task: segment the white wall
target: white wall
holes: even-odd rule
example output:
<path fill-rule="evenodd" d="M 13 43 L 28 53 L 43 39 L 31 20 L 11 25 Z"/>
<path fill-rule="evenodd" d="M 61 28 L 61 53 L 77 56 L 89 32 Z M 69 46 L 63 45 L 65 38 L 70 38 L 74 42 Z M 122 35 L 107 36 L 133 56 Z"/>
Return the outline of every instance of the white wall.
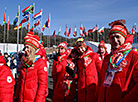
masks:
<path fill-rule="evenodd" d="M 6 43 L 4 44 L 4 43 L 0 43 L 0 49 L 1 51 L 3 53 L 3 52 L 7 52 L 10 53 L 10 52 L 17 52 L 17 44 L 8 43 L 8 44 Z M 24 46 L 23 44 L 19 44 L 19 46 L 18 46 L 18 51 L 22 50 Z M 4 50 L 5 49 L 5 51 Z M 8 49 L 7 48 L 8 48 Z M 8 51 L 7 51 L 8 50 Z"/>

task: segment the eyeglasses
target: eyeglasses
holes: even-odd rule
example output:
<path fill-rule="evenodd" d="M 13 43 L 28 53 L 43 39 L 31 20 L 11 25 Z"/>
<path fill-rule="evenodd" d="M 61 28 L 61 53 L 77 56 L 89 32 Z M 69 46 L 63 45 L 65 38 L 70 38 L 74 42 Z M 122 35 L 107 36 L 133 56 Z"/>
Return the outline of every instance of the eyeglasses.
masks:
<path fill-rule="evenodd" d="M 62 50 L 65 48 L 60 48 Z"/>

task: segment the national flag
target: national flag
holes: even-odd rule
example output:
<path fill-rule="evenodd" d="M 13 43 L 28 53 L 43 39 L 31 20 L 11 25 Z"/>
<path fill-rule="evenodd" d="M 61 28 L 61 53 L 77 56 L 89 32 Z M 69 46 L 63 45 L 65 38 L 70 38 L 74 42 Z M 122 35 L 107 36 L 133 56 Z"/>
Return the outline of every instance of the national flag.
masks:
<path fill-rule="evenodd" d="M 8 18 L 8 32 L 10 30 L 9 25 L 9 15 Z"/>
<path fill-rule="evenodd" d="M 3 24 L 5 24 L 6 14 L 6 7 L 5 9 L 3 21 Z"/>
<path fill-rule="evenodd" d="M 46 26 L 46 23 L 45 23 L 42 28 L 42 31 L 44 31 Z"/>
<path fill-rule="evenodd" d="M 69 28 L 68 35 L 67 34 L 68 38 L 71 32 L 71 28 Z"/>
<path fill-rule="evenodd" d="M 89 29 L 88 32 L 89 33 L 91 33 L 97 30 L 98 30 L 97 24 L 93 29 Z"/>
<path fill-rule="evenodd" d="M 77 35 L 77 31 L 76 26 L 75 24 L 74 32 L 73 36 L 76 37 Z"/>
<path fill-rule="evenodd" d="M 34 27 L 38 26 L 40 24 L 40 20 L 36 20 L 38 21 L 34 24 Z"/>
<path fill-rule="evenodd" d="M 49 13 L 48 21 L 46 23 L 46 27 L 49 28 L 50 26 L 50 15 Z"/>
<path fill-rule="evenodd" d="M 19 15 L 19 11 L 18 11 L 16 16 L 13 22 L 13 25 L 16 26 L 17 21 L 18 23 Z"/>
<path fill-rule="evenodd" d="M 83 36 L 83 25 L 81 23 L 80 32 L 80 36 Z"/>
<path fill-rule="evenodd" d="M 25 13 L 30 12 L 28 13 L 33 14 L 34 9 L 34 5 L 31 5 L 22 10 L 22 13 Z"/>
<path fill-rule="evenodd" d="M 33 16 L 34 21 L 35 20 L 41 18 L 42 14 L 42 10 L 39 11 L 41 12 L 39 12 Z"/>
<path fill-rule="evenodd" d="M 86 37 L 87 35 L 87 33 L 84 26 L 83 33 Z"/>
<path fill-rule="evenodd" d="M 26 15 L 23 20 L 22 19 L 21 24 L 27 22 L 29 19 L 28 15 L 27 17 Z"/>
<path fill-rule="evenodd" d="M 135 23 L 132 28 L 131 34 L 134 34 L 132 35 L 136 34 L 136 23 Z"/>
<path fill-rule="evenodd" d="M 22 25 L 20 22 L 19 26 L 19 30 L 22 26 Z M 17 30 L 18 28 L 18 26 L 14 27 L 14 30 Z"/>
<path fill-rule="evenodd" d="M 29 16 L 29 12 L 26 12 L 22 15 L 25 16 Z"/>
<path fill-rule="evenodd" d="M 29 21 L 27 24 L 27 30 L 29 30 Z"/>
<path fill-rule="evenodd" d="M 67 34 L 67 27 L 66 25 L 66 29 L 64 33 L 65 37 Z"/>
<path fill-rule="evenodd" d="M 53 39 L 55 36 L 56 30 L 54 30 L 53 35 Z"/>
<path fill-rule="evenodd" d="M 61 32 L 61 28 L 60 26 L 58 33 L 59 36 Z"/>
<path fill-rule="evenodd" d="M 101 34 L 104 32 L 104 27 L 100 27 L 102 28 L 98 30 L 98 33 Z"/>

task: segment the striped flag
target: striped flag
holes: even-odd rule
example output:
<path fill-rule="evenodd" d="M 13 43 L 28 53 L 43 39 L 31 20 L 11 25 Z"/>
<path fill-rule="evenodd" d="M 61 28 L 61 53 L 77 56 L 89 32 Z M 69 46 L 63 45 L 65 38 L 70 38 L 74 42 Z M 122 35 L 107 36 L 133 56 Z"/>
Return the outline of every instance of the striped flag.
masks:
<path fill-rule="evenodd" d="M 29 21 L 27 24 L 27 30 L 29 30 Z"/>
<path fill-rule="evenodd" d="M 6 14 L 6 7 L 5 9 L 3 21 L 3 24 L 5 24 Z"/>
<path fill-rule="evenodd" d="M 66 25 L 66 29 L 64 33 L 65 37 L 67 34 L 67 27 Z"/>
<path fill-rule="evenodd" d="M 83 36 L 83 25 L 81 23 L 80 32 L 80 36 Z"/>
<path fill-rule="evenodd" d="M 56 30 L 54 30 L 53 35 L 53 39 L 55 36 Z"/>
<path fill-rule="evenodd" d="M 46 23 L 46 27 L 49 28 L 50 26 L 50 15 L 49 13 L 48 21 Z"/>
<path fill-rule="evenodd" d="M 33 16 L 34 21 L 35 20 L 41 18 L 42 14 L 42 10 L 39 11 L 41 12 L 39 12 Z"/>
<path fill-rule="evenodd" d="M 61 25 L 58 32 L 58 35 L 60 35 L 61 31 Z"/>
<path fill-rule="evenodd" d="M 87 33 L 84 26 L 83 33 L 86 37 L 87 35 Z"/>
<path fill-rule="evenodd" d="M 97 30 L 98 30 L 97 24 L 93 29 L 89 29 L 88 32 L 89 33 L 91 33 Z"/>
<path fill-rule="evenodd" d="M 34 10 L 34 5 L 31 5 L 22 10 L 22 13 L 25 13 L 30 12 L 28 13 L 33 14 Z"/>
<path fill-rule="evenodd" d="M 22 25 L 20 22 L 19 26 L 19 30 L 22 26 Z M 14 30 L 17 30 L 18 28 L 18 26 L 14 27 Z"/>
<path fill-rule="evenodd" d="M 69 28 L 68 35 L 67 34 L 68 38 L 71 32 L 71 28 Z"/>
<path fill-rule="evenodd" d="M 135 23 L 132 28 L 131 34 L 134 34 L 132 35 L 136 34 L 136 23 Z"/>
<path fill-rule="evenodd" d="M 21 24 L 27 22 L 29 19 L 28 15 L 27 17 L 26 15 L 23 20 L 22 19 Z"/>
<path fill-rule="evenodd" d="M 40 24 L 40 20 L 36 20 L 38 21 L 34 24 L 34 27 L 38 26 Z"/>
<path fill-rule="evenodd" d="M 16 16 L 13 22 L 13 25 L 16 26 L 17 21 L 18 23 L 19 15 L 19 11 L 18 11 Z"/>
<path fill-rule="evenodd" d="M 75 24 L 74 32 L 73 36 L 76 37 L 77 35 L 77 29 Z"/>
<path fill-rule="evenodd" d="M 44 31 L 46 26 L 46 23 L 45 23 L 42 28 L 42 31 Z"/>
<path fill-rule="evenodd" d="M 98 33 L 101 34 L 104 32 L 104 27 L 100 27 L 102 28 L 98 30 Z"/>

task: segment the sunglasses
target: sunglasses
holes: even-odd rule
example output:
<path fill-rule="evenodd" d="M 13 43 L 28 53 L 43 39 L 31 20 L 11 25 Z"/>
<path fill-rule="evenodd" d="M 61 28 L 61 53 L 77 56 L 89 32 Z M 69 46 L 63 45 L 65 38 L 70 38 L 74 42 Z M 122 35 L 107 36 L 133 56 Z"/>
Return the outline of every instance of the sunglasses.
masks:
<path fill-rule="evenodd" d="M 65 48 L 60 48 L 62 50 Z"/>

